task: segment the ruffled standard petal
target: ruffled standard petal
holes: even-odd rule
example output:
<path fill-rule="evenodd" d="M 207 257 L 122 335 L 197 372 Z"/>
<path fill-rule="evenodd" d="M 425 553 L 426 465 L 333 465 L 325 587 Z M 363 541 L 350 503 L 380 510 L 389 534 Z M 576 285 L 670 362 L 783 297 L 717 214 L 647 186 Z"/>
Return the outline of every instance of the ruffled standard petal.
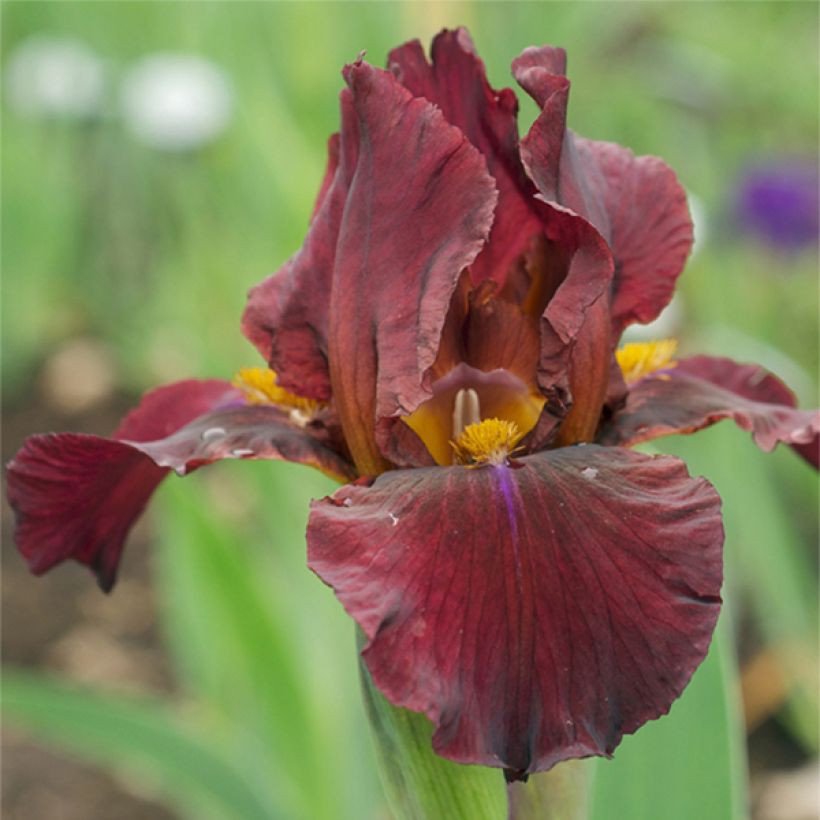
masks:
<path fill-rule="evenodd" d="M 375 420 L 411 412 L 429 395 L 425 383 L 436 356 L 447 310 L 461 270 L 471 263 L 485 243 L 492 221 L 497 192 L 481 155 L 458 129 L 448 124 L 439 110 L 426 100 L 413 97 L 391 74 L 359 61 L 344 69 L 357 125 L 360 144 L 336 250 L 329 317 L 330 369 L 334 398 L 346 439 L 361 473 L 379 472 L 384 466 L 375 443 Z"/>
<path fill-rule="evenodd" d="M 615 275 L 612 285 L 611 310 L 614 336 L 618 338 L 627 324 L 652 321 L 670 301 L 676 280 L 691 249 L 693 238 L 686 194 L 672 170 L 658 158 L 649 156 L 635 157 L 631 151 L 612 143 L 583 139 L 565 128 L 569 82 L 565 76 L 566 60 L 563 50 L 547 46 L 527 49 L 513 62 L 513 71 L 518 81 L 543 110 L 522 142 L 522 157 L 530 175 L 546 199 L 556 201 L 589 220 L 608 242 L 615 260 Z"/>
<path fill-rule="evenodd" d="M 671 300 L 677 279 L 683 269 L 693 244 L 693 225 L 688 209 L 686 193 L 671 168 L 658 158 L 651 156 L 636 156 L 629 150 L 613 143 L 575 138 L 582 164 L 588 168 L 594 164 L 600 173 L 588 173 L 594 197 L 602 204 L 608 218 L 609 230 L 606 234 L 615 259 L 615 274 L 613 282 L 611 311 L 614 337 L 618 338 L 626 326 L 636 322 L 647 323 L 655 319 Z"/>
<path fill-rule="evenodd" d="M 526 175 L 520 160 L 517 121 L 518 103 L 514 92 L 509 87 L 497 91 L 488 84 L 484 63 L 477 54 L 467 31 L 461 28 L 454 30 L 444 30 L 434 38 L 431 48 L 431 62 L 427 61 L 422 45 L 416 40 L 391 51 L 387 65 L 414 96 L 425 98 L 440 108 L 448 122 L 457 127 L 484 156 L 489 172 L 498 185 L 499 197 L 495 217 L 488 243 L 470 267 L 474 285 L 491 278 L 502 286 L 509 270 L 526 249 L 533 236 L 542 231 L 541 220 L 533 199 L 536 190 Z"/>
<path fill-rule="evenodd" d="M 725 419 L 732 419 L 742 429 L 752 433 L 755 443 L 765 451 L 770 451 L 780 442 L 788 444 L 817 469 L 818 463 L 820 412 L 796 410 L 796 400 L 792 392 L 773 375 L 757 365 L 739 364 L 729 359 L 700 356 L 678 361 L 675 367 L 646 377 L 631 387 L 625 404 L 612 418 L 600 435 L 602 443 L 629 446 L 666 435 L 692 433 Z"/>
<path fill-rule="evenodd" d="M 436 726 L 433 742 L 436 752 L 456 761 L 508 768 L 514 776 L 546 769 L 567 758 L 610 754 L 624 734 L 667 712 L 706 653 L 720 606 L 722 528 L 719 497 L 705 479 L 691 479 L 680 460 L 591 445 L 526 456 L 514 467 L 432 468 L 384 473 L 370 486 L 349 486 L 313 505 L 308 530 L 309 566 L 331 587 L 370 640 L 363 654 L 376 684 L 393 703 L 427 714 Z"/>
<path fill-rule="evenodd" d="M 544 390 L 556 382 L 563 370 L 569 373 L 569 387 L 575 405 L 570 426 L 563 433 L 568 442 L 589 439 L 590 420 L 599 416 L 606 388 L 607 344 L 609 333 L 608 300 L 616 265 L 606 240 L 609 223 L 578 160 L 573 136 L 565 126 L 570 83 L 565 76 L 566 53 L 561 49 L 545 46 L 526 49 L 513 63 L 513 73 L 519 83 L 539 105 L 541 112 L 521 144 L 521 160 L 545 204 L 544 211 L 548 237 L 569 253 L 566 277 L 547 303 L 542 320 L 542 351 L 539 382 Z"/>
<path fill-rule="evenodd" d="M 280 384 L 286 389 L 305 397 L 324 402 L 329 400 L 331 393 L 328 365 L 328 315 L 337 238 L 358 147 L 358 134 L 348 94 L 341 96 L 341 134 L 332 136 L 328 143 L 328 163 L 308 233 L 301 249 L 276 272 L 251 289 L 242 320 L 242 331 L 257 348 L 267 363 L 277 372 Z"/>
<path fill-rule="evenodd" d="M 112 589 L 126 536 L 161 481 L 172 468 L 181 474 L 222 458 L 279 458 L 310 464 L 344 481 L 351 476 L 351 466 L 324 446 L 317 436 L 291 425 L 285 413 L 273 407 L 245 407 L 238 403 L 240 395 L 225 382 L 187 382 L 167 386 L 148 394 L 137 409 L 128 415 L 112 439 L 80 434 L 53 434 L 30 437 L 7 467 L 8 497 L 16 518 L 15 541 L 33 573 L 40 574 L 69 557 L 92 568 L 103 591 Z"/>

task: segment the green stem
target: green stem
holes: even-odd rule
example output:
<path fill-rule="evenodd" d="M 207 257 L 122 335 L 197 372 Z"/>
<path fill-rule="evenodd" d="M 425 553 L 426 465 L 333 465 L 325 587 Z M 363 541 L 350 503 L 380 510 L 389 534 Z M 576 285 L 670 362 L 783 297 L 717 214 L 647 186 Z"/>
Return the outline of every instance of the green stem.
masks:
<path fill-rule="evenodd" d="M 459 765 L 436 755 L 431 746 L 432 726 L 426 716 L 396 707 L 389 703 L 373 684 L 364 662 L 360 660 L 360 673 L 365 706 L 375 744 L 380 772 L 390 807 L 397 820 L 507 820 L 507 795 L 501 770 L 477 766 Z M 360 649 L 365 639 L 357 629 L 357 642 Z"/>
<path fill-rule="evenodd" d="M 588 820 L 590 805 L 589 797 L 592 773 L 595 761 L 585 761 L 571 760 L 559 764 L 548 772 L 531 775 L 526 783 L 519 782 L 508 785 L 509 805 L 509 820 Z"/>
<path fill-rule="evenodd" d="M 594 761 L 571 761 L 560 764 L 549 772 L 530 776 L 528 783 L 517 783 L 506 786 L 501 769 L 453 763 L 435 754 L 432 748 L 432 726 L 426 716 L 391 705 L 374 685 L 365 664 L 360 657 L 360 674 L 365 707 L 374 740 L 380 772 L 390 807 L 396 820 L 587 820 L 589 783 Z M 357 629 L 357 646 L 360 651 L 366 640 L 361 631 Z"/>

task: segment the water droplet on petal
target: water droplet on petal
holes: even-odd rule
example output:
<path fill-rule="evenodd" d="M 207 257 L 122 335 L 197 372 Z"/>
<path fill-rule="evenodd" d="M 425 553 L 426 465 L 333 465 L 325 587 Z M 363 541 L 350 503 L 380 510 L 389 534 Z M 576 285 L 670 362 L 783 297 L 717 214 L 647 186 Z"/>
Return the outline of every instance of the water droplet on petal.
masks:
<path fill-rule="evenodd" d="M 209 428 L 202 432 L 201 437 L 202 440 L 208 440 L 226 435 L 226 430 L 221 427 L 212 427 L 214 428 Z"/>
<path fill-rule="evenodd" d="M 590 467 L 586 467 L 581 471 L 581 475 L 590 480 L 594 480 L 598 474 L 598 470 L 594 468 Z"/>
<path fill-rule="evenodd" d="M 254 455 L 254 450 L 245 448 L 238 448 L 233 450 L 232 451 L 232 455 L 239 458 Z"/>

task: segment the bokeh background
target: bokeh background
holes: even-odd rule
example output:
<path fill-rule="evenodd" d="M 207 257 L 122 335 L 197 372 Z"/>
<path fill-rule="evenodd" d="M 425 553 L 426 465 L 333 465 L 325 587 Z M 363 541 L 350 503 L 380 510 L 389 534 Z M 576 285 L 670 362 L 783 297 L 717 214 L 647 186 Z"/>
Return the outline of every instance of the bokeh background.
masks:
<path fill-rule="evenodd" d="M 5 2 L 2 7 L 3 125 L 2 129 L 3 455 L 8 460 L 26 435 L 50 429 L 109 433 L 142 391 L 161 382 L 188 377 L 227 377 L 257 357 L 237 329 L 247 290 L 300 246 L 324 165 L 326 136 L 336 128 L 340 67 L 364 49 L 380 65 L 391 47 L 416 36 L 426 42 L 444 25 L 467 24 L 496 87 L 510 84 L 509 62 L 524 46 L 547 42 L 567 47 L 572 83 L 570 123 L 580 133 L 665 157 L 691 193 L 698 241 L 672 309 L 650 334 L 679 336 L 682 349 L 763 362 L 791 384 L 804 404 L 817 404 L 817 281 L 818 5 L 811 3 L 152 3 Z M 379 785 L 359 693 L 352 626 L 326 588 L 303 566 L 307 499 L 331 492 L 330 482 L 297 465 L 229 462 L 164 485 L 130 540 L 114 593 L 105 597 L 81 567 L 65 566 L 41 579 L 30 578 L 12 544 L 6 506 L 2 558 L 4 690 L 3 816 L 13 820 L 123 820 L 176 818 L 386 820 L 390 816 Z M 817 556 L 816 479 L 789 451 L 760 454 L 744 434 L 725 423 L 694 438 L 660 442 L 716 484 L 724 499 L 727 531 L 726 609 L 712 655 L 670 716 L 626 740 L 614 761 L 597 765 L 595 817 L 658 820 L 743 817 L 749 805 L 759 820 L 805 820 L 818 817 Z M 536 111 L 522 94 L 522 131 Z"/>

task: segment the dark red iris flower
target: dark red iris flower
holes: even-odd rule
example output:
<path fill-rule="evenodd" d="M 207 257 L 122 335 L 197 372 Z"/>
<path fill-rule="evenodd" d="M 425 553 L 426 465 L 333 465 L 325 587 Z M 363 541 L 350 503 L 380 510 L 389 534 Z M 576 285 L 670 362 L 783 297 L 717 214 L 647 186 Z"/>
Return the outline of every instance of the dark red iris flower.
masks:
<path fill-rule="evenodd" d="M 707 651 L 720 606 L 723 533 L 718 495 L 705 479 L 691 478 L 678 458 L 637 454 L 626 447 L 661 435 L 692 432 L 725 418 L 734 419 L 765 451 L 785 441 L 817 466 L 819 416 L 797 410 L 792 392 L 760 368 L 704 356 L 675 362 L 661 346 L 614 352 L 626 325 L 653 320 L 669 300 L 693 240 L 685 193 L 665 163 L 607 143 L 582 139 L 565 128 L 569 85 L 561 48 L 529 48 L 513 62 L 513 75 L 542 111 L 528 133 L 519 140 L 514 92 L 492 90 L 465 30 L 443 31 L 433 42 L 431 63 L 417 41 L 392 51 L 386 72 L 359 60 L 344 69 L 340 133 L 330 139 L 328 167 L 305 243 L 283 268 L 251 291 L 242 327 L 274 371 L 247 371 L 234 382 L 180 382 L 150 393 L 111 438 L 65 434 L 30 437 L 8 468 L 9 497 L 17 515 L 17 544 L 36 574 L 70 557 L 93 568 L 104 590 L 111 589 L 127 531 L 169 469 L 182 474 L 222 458 L 276 458 L 311 464 L 347 483 L 331 497 L 313 503 L 307 532 L 309 565 L 333 590 L 369 639 L 363 655 L 375 683 L 392 703 L 426 714 L 435 725 L 434 749 L 451 760 L 502 767 L 514 778 L 576 756 L 609 755 L 624 735 L 668 711 Z"/>

